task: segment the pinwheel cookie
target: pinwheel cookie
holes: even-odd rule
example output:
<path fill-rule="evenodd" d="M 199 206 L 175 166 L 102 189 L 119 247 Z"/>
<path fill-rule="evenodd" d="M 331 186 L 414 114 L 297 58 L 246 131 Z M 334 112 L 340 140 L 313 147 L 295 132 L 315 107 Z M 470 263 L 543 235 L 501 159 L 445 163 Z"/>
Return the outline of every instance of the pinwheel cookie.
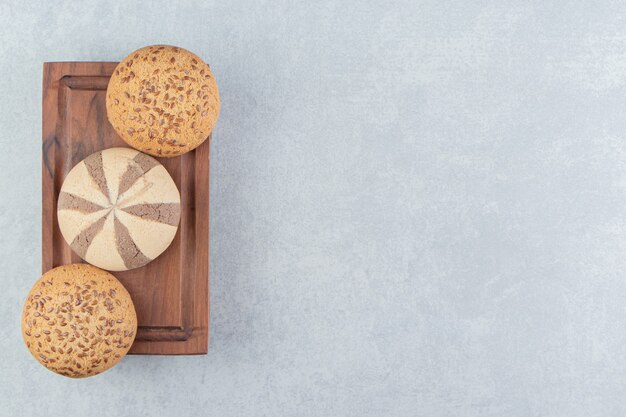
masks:
<path fill-rule="evenodd" d="M 111 148 L 90 155 L 74 167 L 67 176 L 62 186 L 58 201 L 57 210 L 59 226 L 65 240 L 82 259 L 98 267 L 113 271 L 123 271 L 143 266 L 164 252 L 172 241 L 177 231 L 180 217 L 180 194 L 172 178 L 163 166 L 152 157 L 128 148 Z"/>

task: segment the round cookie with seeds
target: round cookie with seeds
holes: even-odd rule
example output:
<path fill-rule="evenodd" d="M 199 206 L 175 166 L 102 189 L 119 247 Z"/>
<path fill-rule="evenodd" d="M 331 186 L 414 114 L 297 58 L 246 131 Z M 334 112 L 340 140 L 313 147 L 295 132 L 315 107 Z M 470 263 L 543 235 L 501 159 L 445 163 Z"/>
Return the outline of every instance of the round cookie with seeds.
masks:
<path fill-rule="evenodd" d="M 47 272 L 33 285 L 23 306 L 22 319 L 22 335 L 27 347 L 33 356 L 49 370 L 68 377 L 79 378 L 96 375 L 114 366 L 129 350 L 134 340 L 137 330 L 137 319 L 133 303 L 129 294 L 123 286 L 112 274 L 87 264 L 74 264 L 57 267 Z"/>
<path fill-rule="evenodd" d="M 143 152 L 156 156 L 171 157 L 183 154 L 197 147 L 207 139 L 217 120 L 220 109 L 220 102 L 218 88 L 209 66 L 196 55 L 189 51 L 178 47 L 162 45 L 155 45 L 142 48 L 130 54 L 119 63 L 109 81 L 106 97 L 106 104 L 108 119 L 120 136 L 131 146 Z"/>
<path fill-rule="evenodd" d="M 180 217 L 180 195 L 175 183 L 165 168 L 154 158 L 129 148 L 110 148 L 90 155 L 74 167 L 65 178 L 58 198 L 57 211 L 58 223 L 64 239 L 82 259 L 100 268 L 113 271 L 121 271 L 141 267 L 157 257 L 169 246 L 176 234 Z"/>

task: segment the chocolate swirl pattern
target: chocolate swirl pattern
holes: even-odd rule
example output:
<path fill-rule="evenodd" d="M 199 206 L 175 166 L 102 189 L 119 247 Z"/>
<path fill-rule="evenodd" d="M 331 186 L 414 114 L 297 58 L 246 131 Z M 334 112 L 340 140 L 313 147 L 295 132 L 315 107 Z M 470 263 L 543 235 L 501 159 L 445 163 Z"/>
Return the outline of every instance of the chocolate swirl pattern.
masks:
<path fill-rule="evenodd" d="M 113 271 L 123 271 L 143 266 L 161 254 L 171 243 L 176 233 L 180 217 L 180 194 L 170 175 L 160 163 L 150 156 L 129 148 L 111 148 L 88 156 L 71 170 L 64 181 L 58 200 L 57 212 L 60 229 L 65 239 L 74 251 L 84 260 L 98 267 Z"/>

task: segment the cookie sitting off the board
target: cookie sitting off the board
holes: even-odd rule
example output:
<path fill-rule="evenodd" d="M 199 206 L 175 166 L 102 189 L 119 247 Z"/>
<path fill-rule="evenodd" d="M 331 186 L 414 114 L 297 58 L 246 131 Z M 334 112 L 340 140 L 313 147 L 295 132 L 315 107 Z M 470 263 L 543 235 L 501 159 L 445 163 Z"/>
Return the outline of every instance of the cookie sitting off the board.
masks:
<path fill-rule="evenodd" d="M 66 177 L 60 191 L 57 207 L 58 223 L 64 239 L 82 259 L 100 268 L 115 271 L 128 270 L 143 266 L 164 252 L 175 237 L 180 217 L 180 195 L 175 183 L 164 167 L 154 158 L 129 148 L 110 148 L 90 155 L 74 167 Z"/>
<path fill-rule="evenodd" d="M 119 63 L 109 81 L 106 97 L 106 104 L 108 119 L 119 135 L 131 146 L 141 151 L 155 156 L 172 157 L 183 154 L 197 147 L 207 139 L 217 120 L 220 108 L 218 88 L 209 66 L 193 53 L 182 48 L 163 45 L 156 45 L 142 48 L 130 54 Z"/>
<path fill-rule="evenodd" d="M 79 378 L 96 375 L 114 366 L 129 350 L 134 340 L 137 330 L 137 318 L 133 303 L 128 292 L 114 276 L 107 272 L 87 264 L 74 264 L 57 267 L 47 272 L 33 285 L 23 306 L 22 319 L 22 332 L 23 338 L 31 354 L 49 370 L 68 377 Z"/>

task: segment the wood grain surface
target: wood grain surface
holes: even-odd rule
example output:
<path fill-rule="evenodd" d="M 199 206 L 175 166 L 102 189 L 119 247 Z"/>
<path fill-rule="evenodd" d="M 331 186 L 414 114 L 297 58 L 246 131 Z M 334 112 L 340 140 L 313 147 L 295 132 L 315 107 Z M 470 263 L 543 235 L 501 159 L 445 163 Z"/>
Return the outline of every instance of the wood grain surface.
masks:
<path fill-rule="evenodd" d="M 171 174 L 181 193 L 181 220 L 179 229 L 170 247 L 160 256 L 146 266 L 133 270 L 113 273 L 131 293 L 137 313 L 139 329 L 130 354 L 205 354 L 208 348 L 209 299 L 209 246 L 209 140 L 193 151 L 176 158 L 157 158 Z M 42 245 L 42 272 L 60 265 L 79 262 L 83 262 L 63 239 L 58 225 L 56 213 L 58 195 L 64 179 L 73 166 L 92 153 L 109 147 L 129 147 L 116 133 L 106 117 L 105 97 L 108 80 L 117 63 L 113 62 L 56 62 L 44 64 L 43 78 Z"/>

